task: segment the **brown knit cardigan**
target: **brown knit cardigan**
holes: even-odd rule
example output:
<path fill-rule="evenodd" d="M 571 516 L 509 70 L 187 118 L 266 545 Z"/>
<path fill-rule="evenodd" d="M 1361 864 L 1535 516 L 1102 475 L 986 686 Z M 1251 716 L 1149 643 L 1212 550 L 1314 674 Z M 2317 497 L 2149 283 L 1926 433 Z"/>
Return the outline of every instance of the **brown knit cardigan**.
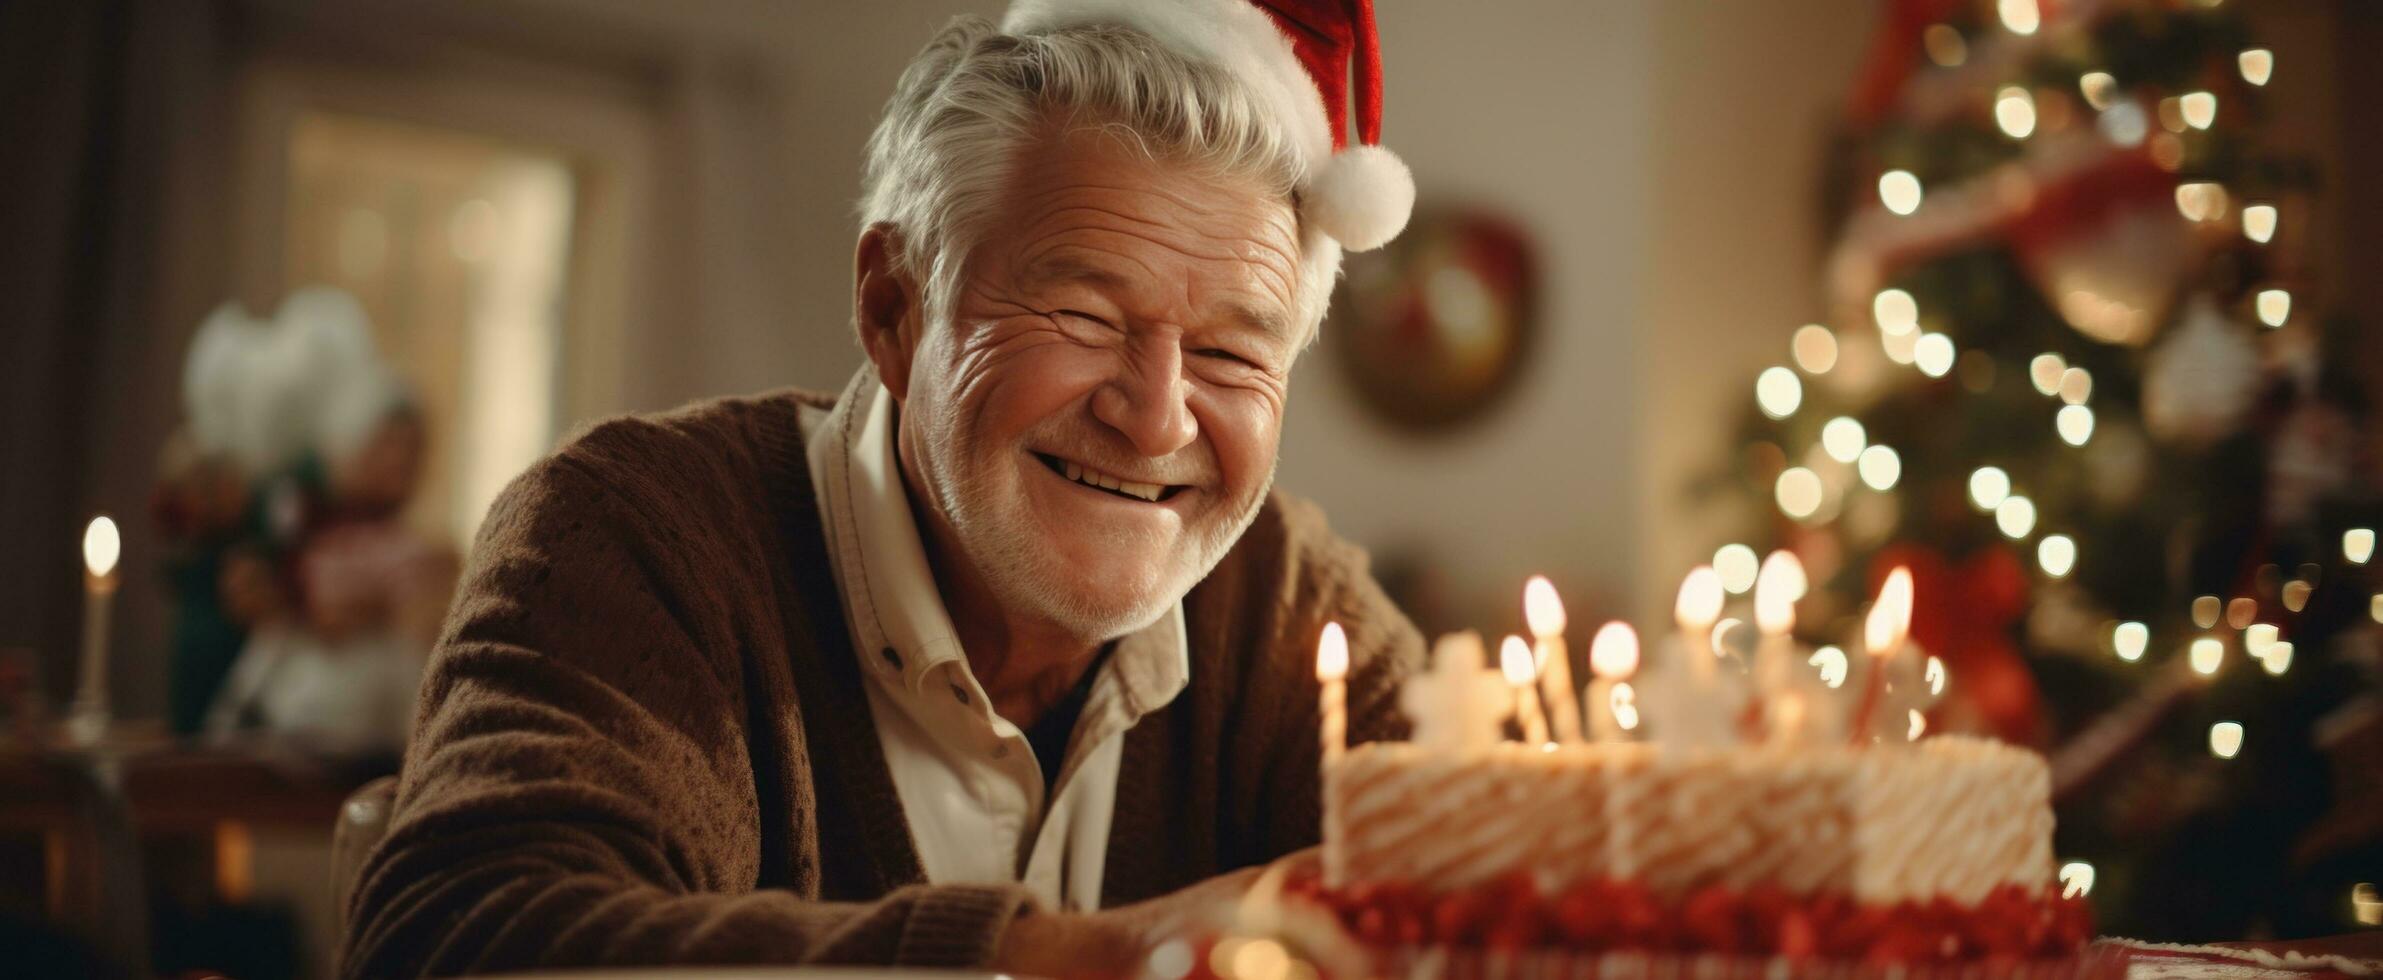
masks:
<path fill-rule="evenodd" d="M 519 477 L 492 508 L 427 676 L 390 833 L 366 861 L 342 949 L 345 975 L 373 977 L 597 964 L 764 963 L 982 964 L 1032 898 L 1018 885 L 927 885 L 868 708 L 819 521 L 797 412 L 832 401 L 815 393 L 786 392 L 601 423 Z M 1126 733 L 1102 895 L 1110 906 L 1140 900 L 1313 844 L 1319 836 L 1314 638 L 1327 619 L 1343 622 L 1352 639 L 1351 737 L 1398 737 L 1394 681 L 1422 657 L 1420 636 L 1370 579 L 1362 551 L 1332 536 L 1314 506 L 1276 493 L 1226 559 L 1184 599 L 1193 666 L 1187 690 Z"/>

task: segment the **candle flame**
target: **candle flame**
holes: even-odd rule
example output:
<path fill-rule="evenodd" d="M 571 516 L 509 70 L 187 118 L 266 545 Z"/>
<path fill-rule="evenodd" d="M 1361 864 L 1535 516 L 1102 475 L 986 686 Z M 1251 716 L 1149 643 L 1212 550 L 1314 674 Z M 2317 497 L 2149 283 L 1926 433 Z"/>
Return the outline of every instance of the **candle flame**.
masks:
<path fill-rule="evenodd" d="M 1874 657 L 1889 657 L 1903 646 L 1908 634 L 1912 612 L 1913 590 L 1911 575 L 1907 568 L 1898 566 L 1889 573 L 1867 618 L 1864 633 L 1866 651 Z"/>
<path fill-rule="evenodd" d="M 1593 639 L 1590 654 L 1590 668 L 1601 679 L 1615 680 L 1626 677 L 1636 670 L 1640 659 L 1638 637 L 1628 624 L 1616 621 L 1601 626 Z"/>
<path fill-rule="evenodd" d="M 1681 628 L 1698 631 L 1709 630 L 1720 617 L 1724 601 L 1724 589 L 1718 572 L 1709 565 L 1699 565 L 1692 569 L 1684 579 L 1675 605 L 1675 617 Z"/>
<path fill-rule="evenodd" d="M 1349 652 L 1345 630 L 1338 622 L 1328 622 L 1322 631 L 1317 648 L 1316 673 L 1319 681 L 1337 681 L 1346 677 L 1349 664 Z"/>
<path fill-rule="evenodd" d="M 1808 585 L 1804 569 L 1799 559 L 1791 552 L 1781 550 L 1772 552 L 1761 565 L 1755 590 L 1755 616 L 1758 627 L 1765 634 L 1775 635 L 1792 632 L 1795 622 L 1795 604 L 1803 595 Z"/>
<path fill-rule="evenodd" d="M 2095 883 L 2096 874 L 2093 865 L 2078 861 L 2068 863 L 2062 866 L 2058 874 L 2058 880 L 2064 885 L 2062 897 L 2072 899 L 2082 897 L 2090 893 Z"/>
<path fill-rule="evenodd" d="M 1907 741 L 1918 741 L 1926 729 L 1926 723 L 1924 715 L 1918 709 L 1909 709 L 1908 717 Z"/>
<path fill-rule="evenodd" d="M 1826 687 L 1833 689 L 1841 688 L 1848 676 L 1849 662 L 1845 653 L 1841 648 L 1834 646 L 1824 646 L 1815 652 L 1807 662 L 1818 669 L 1820 678 Z"/>
<path fill-rule="evenodd" d="M 112 519 L 104 515 L 95 518 L 88 526 L 84 536 L 82 546 L 88 572 L 92 577 L 105 577 L 114 570 L 120 557 L 121 541 L 119 530 Z"/>
<path fill-rule="evenodd" d="M 1535 638 L 1548 639 L 1562 634 L 1567 626 L 1566 612 L 1552 582 L 1544 576 L 1534 575 L 1526 582 L 1524 601 L 1526 624 Z"/>
<path fill-rule="evenodd" d="M 1942 660 L 1934 656 L 1928 656 L 1924 670 L 1924 678 L 1931 696 L 1941 697 L 1948 681 L 1948 672 Z"/>
<path fill-rule="evenodd" d="M 1610 697 L 1610 707 L 1617 726 L 1624 731 L 1634 730 L 1639 724 L 1640 716 L 1635 704 L 1635 690 L 1629 682 L 1618 682 L 1613 685 Z"/>
<path fill-rule="evenodd" d="M 1537 667 L 1528 642 L 1518 635 L 1510 635 L 1503 640 L 1500 650 L 1501 666 L 1505 676 L 1510 684 L 1518 687 L 1534 683 L 1537 673 Z"/>

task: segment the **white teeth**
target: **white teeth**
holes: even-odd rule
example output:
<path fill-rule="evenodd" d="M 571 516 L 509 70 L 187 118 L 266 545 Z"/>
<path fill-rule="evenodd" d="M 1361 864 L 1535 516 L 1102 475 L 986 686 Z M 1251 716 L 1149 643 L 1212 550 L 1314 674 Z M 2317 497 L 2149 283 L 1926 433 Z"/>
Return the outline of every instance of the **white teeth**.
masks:
<path fill-rule="evenodd" d="M 1164 491 L 1164 485 L 1132 482 L 1085 468 L 1073 462 L 1062 462 L 1065 477 L 1070 480 L 1130 495 L 1147 501 L 1156 502 Z"/>

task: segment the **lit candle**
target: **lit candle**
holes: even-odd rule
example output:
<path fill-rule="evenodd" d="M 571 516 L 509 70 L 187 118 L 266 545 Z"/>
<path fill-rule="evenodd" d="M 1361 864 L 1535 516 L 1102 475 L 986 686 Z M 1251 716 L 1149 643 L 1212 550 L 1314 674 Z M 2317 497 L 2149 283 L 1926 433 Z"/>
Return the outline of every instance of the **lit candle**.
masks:
<path fill-rule="evenodd" d="M 1320 686 L 1319 710 L 1321 721 L 1322 760 L 1327 768 L 1342 756 L 1346 747 L 1346 678 L 1349 656 L 1345 630 L 1336 622 L 1329 622 L 1322 630 L 1316 653 L 1316 673 Z"/>
<path fill-rule="evenodd" d="M 1320 684 L 1319 707 L 1321 735 L 1320 780 L 1322 785 L 1321 802 L 1325 824 L 1329 828 L 1337 828 L 1338 810 L 1333 784 L 1338 763 L 1346 749 L 1346 679 L 1349 657 L 1345 632 L 1338 622 L 1327 622 L 1321 633 L 1316 654 L 1316 673 Z M 1338 885 L 1345 877 L 1345 859 L 1337 842 L 1346 835 L 1329 831 L 1325 836 L 1322 860 L 1327 884 Z"/>
<path fill-rule="evenodd" d="M 1788 710 L 1782 702 L 1787 699 L 1794 652 L 1795 603 L 1806 589 L 1806 577 L 1799 560 L 1791 552 L 1775 551 L 1760 565 L 1755 592 L 1755 616 L 1760 635 L 1755 658 L 1755 683 L 1771 741 L 1790 741 L 1803 716 L 1800 703 L 1796 710 Z"/>
<path fill-rule="evenodd" d="M 1537 673 L 1531 648 L 1520 636 L 1508 635 L 1501 645 L 1501 665 L 1508 684 L 1512 687 L 1515 714 L 1526 745 L 1537 746 L 1547 744 L 1549 740 L 1547 724 L 1541 710 L 1536 689 Z"/>
<path fill-rule="evenodd" d="M 1885 676 L 1891 660 L 1903 647 L 1908 637 L 1913 601 L 1912 579 L 1907 568 L 1897 567 L 1888 574 L 1865 622 L 1864 645 L 1870 659 L 1862 695 L 1851 724 L 1855 744 L 1865 744 L 1869 741 L 1879 703 L 1884 692 Z"/>
<path fill-rule="evenodd" d="M 80 744 L 92 744 L 103 736 L 111 720 L 107 651 L 112 597 L 118 583 L 114 572 L 121 553 L 121 538 L 116 524 L 107 516 L 96 517 L 88 526 L 82 542 L 86 566 L 86 602 L 77 693 L 68 717 L 69 738 Z"/>
<path fill-rule="evenodd" d="M 1712 627 L 1719 620 L 1725 597 L 1723 585 L 1717 572 L 1709 565 L 1699 565 L 1690 571 L 1684 579 L 1675 602 L 1675 620 L 1678 626 L 1680 653 L 1691 662 L 1694 676 L 1701 682 L 1710 681 L 1716 674 L 1715 655 L 1712 646 Z"/>
<path fill-rule="evenodd" d="M 1599 628 L 1592 641 L 1590 664 L 1594 678 L 1589 686 L 1587 698 L 1595 740 L 1599 742 L 1614 743 L 1623 741 L 1625 729 L 1635 727 L 1635 710 L 1630 724 L 1625 725 L 1616 709 L 1617 685 L 1622 684 L 1637 669 L 1639 658 L 1638 638 L 1630 626 L 1620 622 L 1610 622 Z"/>
<path fill-rule="evenodd" d="M 1573 697 L 1573 683 L 1569 665 L 1568 648 L 1563 636 L 1567 623 L 1565 610 L 1551 582 L 1543 576 L 1533 576 L 1526 584 L 1524 599 L 1526 622 L 1536 641 L 1535 656 L 1540 668 L 1540 690 L 1547 704 L 1552 734 L 1557 741 L 1570 743 L 1582 741 L 1580 710 Z"/>

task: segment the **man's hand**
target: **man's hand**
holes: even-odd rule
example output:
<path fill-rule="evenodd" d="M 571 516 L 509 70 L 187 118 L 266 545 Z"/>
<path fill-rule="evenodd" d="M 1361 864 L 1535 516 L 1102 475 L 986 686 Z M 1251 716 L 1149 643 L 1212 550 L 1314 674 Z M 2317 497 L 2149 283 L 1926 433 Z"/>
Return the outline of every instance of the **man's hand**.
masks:
<path fill-rule="evenodd" d="M 1087 914 L 1035 913 L 1018 918 L 1007 930 L 992 967 L 1003 972 L 1055 978 L 1133 976 L 1150 947 L 1240 899 L 1259 878 L 1273 866 L 1292 871 L 1311 869 L 1318 859 L 1314 848 L 1288 855 L 1271 865 L 1246 868 L 1208 879 L 1178 891 L 1130 905 Z"/>

